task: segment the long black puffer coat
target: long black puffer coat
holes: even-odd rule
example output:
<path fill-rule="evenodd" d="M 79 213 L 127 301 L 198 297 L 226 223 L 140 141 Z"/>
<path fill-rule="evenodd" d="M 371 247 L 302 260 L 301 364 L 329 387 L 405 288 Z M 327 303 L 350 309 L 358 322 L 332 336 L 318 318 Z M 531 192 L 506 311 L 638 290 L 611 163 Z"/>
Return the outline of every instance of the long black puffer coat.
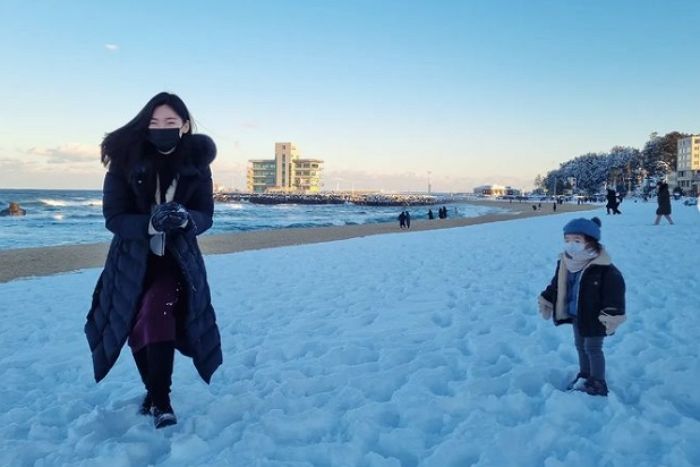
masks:
<path fill-rule="evenodd" d="M 657 198 L 658 206 L 656 213 L 658 215 L 671 215 L 671 204 L 670 193 L 668 188 L 668 184 L 663 183 L 658 190 Z"/>
<path fill-rule="evenodd" d="M 105 377 L 117 360 L 121 350 L 131 331 L 140 303 L 150 250 L 148 229 L 155 177 L 152 159 L 145 156 L 127 173 L 111 167 L 104 180 L 103 209 L 107 229 L 114 233 L 104 269 L 95 287 L 91 308 L 87 316 L 85 331 L 92 355 L 95 378 L 98 382 Z M 191 214 L 191 221 L 186 229 L 169 234 L 166 240 L 167 252 L 176 260 L 186 287 L 179 303 L 181 320 L 176 345 L 182 353 L 193 358 L 194 365 L 203 380 L 209 383 L 212 375 L 222 362 L 220 336 L 211 300 L 204 262 L 196 238 L 211 227 L 213 214 L 212 179 L 209 165 L 215 159 L 216 149 L 213 141 L 205 135 L 184 135 L 178 150 L 181 156 L 176 171 L 180 175 L 173 200 L 183 205 Z"/>

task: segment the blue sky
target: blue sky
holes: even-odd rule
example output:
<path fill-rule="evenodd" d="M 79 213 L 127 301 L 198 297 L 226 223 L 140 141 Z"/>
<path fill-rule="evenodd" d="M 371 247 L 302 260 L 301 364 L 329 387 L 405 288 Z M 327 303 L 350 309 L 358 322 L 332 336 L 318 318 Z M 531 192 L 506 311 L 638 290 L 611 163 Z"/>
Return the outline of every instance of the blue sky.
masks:
<path fill-rule="evenodd" d="M 98 147 L 103 135 L 130 120 L 151 96 L 164 89 L 179 94 L 189 106 L 200 131 L 213 137 L 220 148 L 214 167 L 216 182 L 243 189 L 247 159 L 272 157 L 275 141 L 295 141 L 303 156 L 325 159 L 325 187 L 425 190 L 430 170 L 434 190 L 465 191 L 485 181 L 530 187 L 534 176 L 588 151 L 605 151 L 616 145 L 642 146 L 652 131 L 700 132 L 700 59 L 700 2 L 694 1 L 294 1 L 227 2 L 133 1 L 45 1 L 1 0 L 0 5 L 0 187 L 100 188 L 104 170 L 99 164 Z"/>

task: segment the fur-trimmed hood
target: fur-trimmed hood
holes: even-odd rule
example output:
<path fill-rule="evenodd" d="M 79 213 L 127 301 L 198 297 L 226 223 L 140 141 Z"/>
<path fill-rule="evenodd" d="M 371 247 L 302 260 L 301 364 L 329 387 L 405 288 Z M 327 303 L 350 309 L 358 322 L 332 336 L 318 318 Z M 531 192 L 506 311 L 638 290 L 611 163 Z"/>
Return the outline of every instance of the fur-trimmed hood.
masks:
<path fill-rule="evenodd" d="M 177 176 L 181 177 L 179 185 L 189 184 L 186 180 L 205 180 L 211 178 L 210 164 L 216 159 L 216 145 L 210 137 L 202 134 L 184 135 L 177 148 L 173 154 L 165 156 L 157 155 L 150 143 L 144 143 L 142 156 L 127 173 L 127 181 L 136 195 L 139 208 L 143 213 L 150 212 L 153 196 L 156 190 L 155 173 L 163 170 L 162 174 L 166 174 L 166 180 Z M 166 167 L 158 169 L 157 165 L 159 156 L 167 158 Z M 170 185 L 169 181 L 163 182 L 166 185 Z"/>
<path fill-rule="evenodd" d="M 215 143 L 210 137 L 203 134 L 194 134 L 183 137 L 181 150 L 183 155 L 182 164 L 179 169 L 180 174 L 185 176 L 206 173 L 209 166 L 216 158 L 217 149 Z"/>

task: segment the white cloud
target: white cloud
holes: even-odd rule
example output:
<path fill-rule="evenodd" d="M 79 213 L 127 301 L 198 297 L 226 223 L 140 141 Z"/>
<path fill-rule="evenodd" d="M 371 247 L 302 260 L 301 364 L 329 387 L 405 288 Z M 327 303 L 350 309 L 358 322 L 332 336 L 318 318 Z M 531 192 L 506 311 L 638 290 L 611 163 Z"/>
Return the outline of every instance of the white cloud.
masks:
<path fill-rule="evenodd" d="M 112 52 L 116 52 L 119 50 L 119 46 L 115 44 L 105 44 L 104 46 L 108 51 Z"/>
<path fill-rule="evenodd" d="M 217 158 L 212 165 L 214 177 L 214 182 L 225 187 L 233 189 L 244 189 L 246 185 L 246 181 L 247 163 L 228 161 L 222 158 Z"/>
<path fill-rule="evenodd" d="M 239 124 L 240 128 L 244 129 L 245 130 L 256 130 L 260 128 L 260 126 L 257 122 L 253 121 L 244 121 Z"/>
<path fill-rule="evenodd" d="M 50 148 L 42 147 L 33 147 L 23 151 L 26 155 L 35 156 L 37 160 L 45 162 L 49 164 L 92 164 L 99 165 L 100 161 L 99 148 L 96 146 L 79 143 L 69 143 Z"/>

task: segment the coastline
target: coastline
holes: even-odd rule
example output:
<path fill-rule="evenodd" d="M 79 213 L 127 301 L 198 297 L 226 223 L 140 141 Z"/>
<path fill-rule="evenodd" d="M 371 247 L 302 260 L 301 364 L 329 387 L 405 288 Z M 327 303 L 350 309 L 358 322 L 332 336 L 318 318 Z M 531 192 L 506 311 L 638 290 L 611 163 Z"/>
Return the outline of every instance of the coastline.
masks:
<path fill-rule="evenodd" d="M 200 247 L 204 255 L 224 254 L 252 250 L 318 243 L 375 235 L 394 233 L 403 233 L 459 227 L 531 217 L 597 209 L 599 205 L 591 204 L 585 205 L 563 204 L 557 206 L 557 212 L 552 211 L 551 203 L 543 204 L 542 210 L 532 211 L 533 202 L 470 201 L 469 204 L 505 208 L 508 212 L 465 218 L 455 218 L 427 220 L 413 218 L 410 230 L 400 230 L 397 222 L 325 227 L 279 229 L 208 235 L 198 238 Z M 49 275 L 103 266 L 109 247 L 109 242 L 100 243 L 28 248 L 0 251 L 0 284 L 17 279 Z"/>

